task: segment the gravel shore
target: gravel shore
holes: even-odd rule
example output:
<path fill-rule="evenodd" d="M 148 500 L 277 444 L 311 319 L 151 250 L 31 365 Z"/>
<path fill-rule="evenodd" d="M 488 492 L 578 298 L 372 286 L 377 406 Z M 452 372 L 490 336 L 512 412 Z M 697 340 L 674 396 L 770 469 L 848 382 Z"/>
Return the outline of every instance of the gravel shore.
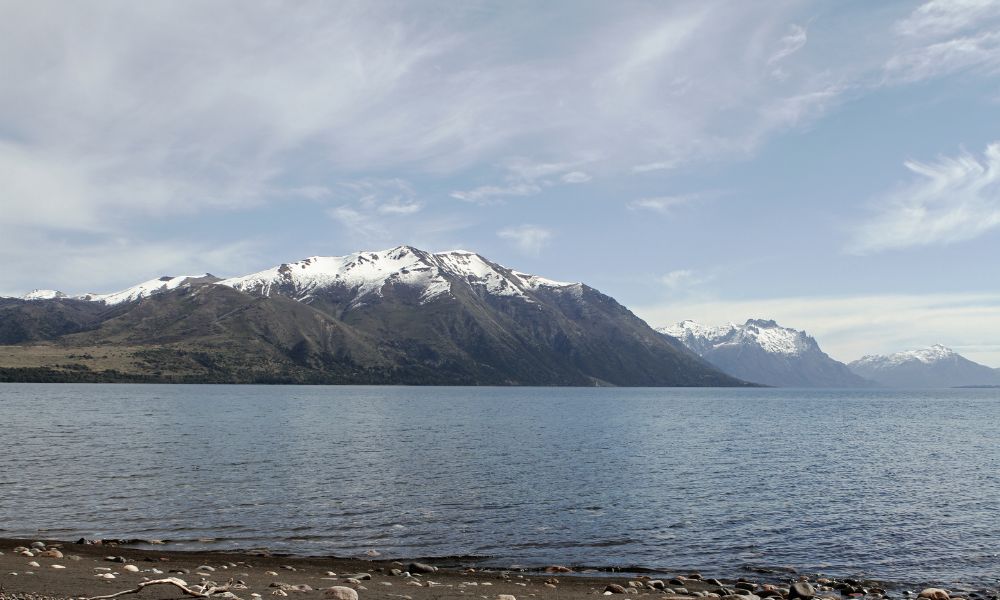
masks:
<path fill-rule="evenodd" d="M 280 556 L 256 553 L 197 552 L 137 549 L 112 543 L 90 544 L 48 541 L 8 539 L 0 542 L 0 600 L 39 600 L 92 598 L 133 589 L 148 581 L 176 577 L 177 583 L 149 585 L 124 597 L 151 600 L 192 597 L 190 592 L 205 593 L 214 586 L 230 586 L 227 591 L 214 593 L 211 598 L 258 600 L 290 597 L 296 600 L 419 600 L 444 599 L 517 600 L 550 598 L 556 600 L 600 596 L 650 596 L 650 600 L 842 600 L 847 599 L 998 600 L 997 590 L 887 589 L 877 582 L 788 575 L 756 579 L 720 580 L 696 573 L 650 575 L 580 572 L 558 565 L 534 572 L 474 568 L 454 560 L 416 562 Z"/>

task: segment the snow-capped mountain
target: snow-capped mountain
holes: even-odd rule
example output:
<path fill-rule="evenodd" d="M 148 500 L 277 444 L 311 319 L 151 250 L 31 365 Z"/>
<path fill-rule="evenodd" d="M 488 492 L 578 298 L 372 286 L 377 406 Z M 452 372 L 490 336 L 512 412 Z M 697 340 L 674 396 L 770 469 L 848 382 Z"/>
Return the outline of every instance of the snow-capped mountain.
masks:
<path fill-rule="evenodd" d="M 885 386 L 907 388 L 941 388 L 971 385 L 1000 385 L 1000 371 L 968 360 L 953 350 L 942 345 L 933 345 L 926 348 L 899 352 L 888 355 L 868 355 L 849 364 L 850 369 L 859 375 L 875 381 Z"/>
<path fill-rule="evenodd" d="M 163 292 L 173 290 L 183 286 L 195 284 L 215 282 L 219 279 L 209 274 L 202 275 L 178 276 L 164 276 L 137 284 L 124 290 L 107 293 L 89 293 L 71 296 L 56 290 L 37 289 L 20 297 L 23 300 L 44 300 L 65 299 L 80 300 L 99 303 L 110 306 L 131 302 Z"/>
<path fill-rule="evenodd" d="M 309 302 L 318 291 L 341 290 L 350 294 L 355 302 L 362 302 L 371 295 L 378 296 L 386 285 L 403 285 L 419 290 L 420 302 L 427 302 L 452 292 L 452 284 L 459 281 L 492 296 L 521 298 L 530 302 L 533 292 L 542 288 L 565 291 L 582 290 L 582 284 L 556 281 L 512 270 L 492 262 L 475 253 L 461 250 L 431 253 L 407 246 L 400 246 L 389 250 L 356 253 L 337 257 L 315 256 L 291 263 L 286 263 L 255 273 L 221 280 L 207 273 L 203 275 L 165 276 L 143 282 L 120 291 L 105 293 L 90 293 L 72 296 L 53 290 L 35 290 L 21 298 L 27 300 L 73 299 L 97 302 L 111 306 L 139 300 L 156 294 L 194 285 L 214 283 L 249 293 L 266 296 L 278 294 Z"/>
<path fill-rule="evenodd" d="M 786 387 L 864 387 L 873 385 L 849 370 L 846 365 L 831 358 L 821 350 L 815 339 L 803 331 L 782 327 L 772 320 L 751 319 L 741 325 L 707 326 L 688 320 L 657 330 L 661 333 L 676 338 L 697 354 L 724 372 L 744 380 L 767 385 Z"/>
<path fill-rule="evenodd" d="M 0 299 L 0 343 L 26 348 L 32 343 L 57 341 L 59 349 L 18 359 L 23 366 L 65 350 L 66 355 L 37 366 L 41 380 L 159 380 L 178 381 L 540 385 L 729 386 L 746 384 L 717 370 L 669 338 L 659 334 L 615 300 L 581 283 L 566 283 L 515 271 L 468 251 L 430 253 L 405 245 L 388 250 L 356 253 L 339 257 L 313 257 L 222 281 L 209 275 L 157 278 L 115 293 L 32 301 Z M 19 368 L 16 377 L 30 377 L 34 371 Z M 116 348 L 116 354 L 89 351 L 95 348 Z M 94 355 L 107 362 L 88 363 Z"/>
<path fill-rule="evenodd" d="M 362 302 L 371 295 L 379 296 L 385 286 L 399 284 L 419 290 L 419 302 L 424 303 L 451 293 L 454 282 L 463 282 L 492 296 L 521 298 L 531 301 L 531 292 L 540 288 L 563 289 L 580 288 L 581 284 L 558 282 L 510 270 L 471 252 L 457 251 L 430 253 L 407 246 L 401 246 L 389 250 L 373 252 L 361 252 L 339 257 L 312 257 L 293 263 L 287 263 L 254 274 L 222 280 L 217 283 L 242 291 L 266 296 L 281 294 L 302 301 L 308 301 L 319 291 L 341 290 L 350 294 L 353 302 Z"/>
<path fill-rule="evenodd" d="M 68 297 L 63 292 L 55 290 L 37 289 L 22 296 L 21 299 L 26 300 L 48 300 Z"/>
<path fill-rule="evenodd" d="M 85 294 L 74 298 L 95 302 L 100 302 L 106 305 L 117 305 L 127 302 L 131 302 L 160 293 L 176 289 L 180 287 L 197 283 L 211 283 L 219 280 L 207 273 L 203 275 L 175 276 L 164 276 L 146 281 L 117 292 L 98 294 Z"/>

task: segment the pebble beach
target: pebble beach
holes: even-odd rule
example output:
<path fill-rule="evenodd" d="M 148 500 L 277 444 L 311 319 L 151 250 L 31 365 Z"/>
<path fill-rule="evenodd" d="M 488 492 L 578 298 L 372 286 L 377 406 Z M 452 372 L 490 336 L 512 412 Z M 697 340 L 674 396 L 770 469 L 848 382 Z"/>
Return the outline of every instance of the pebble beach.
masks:
<path fill-rule="evenodd" d="M 48 540 L 0 539 L 0 600 L 43 600 L 96 598 L 126 592 L 122 596 L 160 600 L 185 597 L 226 598 L 230 600 L 258 600 L 290 597 L 303 600 L 422 600 L 445 598 L 473 598 L 483 600 L 567 599 L 600 596 L 640 596 L 658 600 L 849 600 L 998 600 L 998 590 L 920 586 L 912 588 L 869 580 L 839 579 L 790 573 L 722 580 L 703 573 L 654 573 L 632 574 L 585 570 L 554 564 L 542 569 L 485 569 L 453 559 L 402 561 L 382 560 L 375 556 L 365 559 L 282 556 L 261 552 L 236 553 L 138 549 L 107 540 L 52 541 Z"/>

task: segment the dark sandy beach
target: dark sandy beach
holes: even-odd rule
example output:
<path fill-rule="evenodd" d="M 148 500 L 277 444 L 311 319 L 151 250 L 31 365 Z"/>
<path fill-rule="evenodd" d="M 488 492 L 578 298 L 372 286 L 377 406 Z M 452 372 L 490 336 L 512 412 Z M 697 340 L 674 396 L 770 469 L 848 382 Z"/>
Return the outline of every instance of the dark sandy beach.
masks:
<path fill-rule="evenodd" d="M 568 598 L 623 594 L 655 597 L 664 600 L 692 600 L 696 598 L 735 600 L 834 598 L 910 598 L 925 590 L 886 589 L 876 582 L 815 578 L 803 586 L 808 577 L 785 573 L 758 579 L 718 580 L 698 573 L 642 575 L 592 571 L 571 571 L 559 565 L 537 571 L 482 569 L 463 564 L 461 560 L 394 561 L 312 557 L 277 556 L 264 553 L 232 553 L 138 549 L 112 543 L 96 544 L 44 541 L 19 539 L 4 539 L 0 543 L 0 599 L 89 598 L 133 589 L 143 581 L 177 577 L 189 587 L 232 583 L 230 593 L 244 600 L 269 597 L 294 597 L 302 600 L 340 598 L 346 587 L 356 591 L 361 599 L 384 599 L 423 600 L 443 598 L 478 598 L 486 600 L 505 600 L 529 598 Z M 189 597 L 177 586 L 155 584 L 124 598 L 158 599 Z M 946 595 L 921 594 L 930 600 L 983 599 L 997 598 L 996 590 L 967 590 Z M 327 591 L 340 585 L 340 591 Z"/>

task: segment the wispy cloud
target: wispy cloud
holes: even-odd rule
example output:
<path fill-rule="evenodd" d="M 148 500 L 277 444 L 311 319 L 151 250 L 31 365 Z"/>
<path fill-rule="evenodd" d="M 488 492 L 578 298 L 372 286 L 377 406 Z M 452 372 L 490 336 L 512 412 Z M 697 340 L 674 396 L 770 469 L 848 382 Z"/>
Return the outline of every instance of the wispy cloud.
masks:
<path fill-rule="evenodd" d="M 368 178 L 363 180 L 341 182 L 331 194 L 340 204 L 326 210 L 327 215 L 344 226 L 348 234 L 355 242 L 369 245 L 373 244 L 394 243 L 393 236 L 400 226 L 399 219 L 411 217 L 423 209 L 424 205 L 418 198 L 417 192 L 409 182 L 399 178 L 382 179 Z"/>
<path fill-rule="evenodd" d="M 645 173 L 654 171 L 669 170 L 677 168 L 681 163 L 681 159 L 673 159 L 671 160 L 654 162 L 636 165 L 631 168 L 634 173 Z"/>
<path fill-rule="evenodd" d="M 772 69 L 771 73 L 775 78 L 782 79 L 786 79 L 789 75 L 782 68 L 780 63 L 800 50 L 806 45 L 808 36 L 805 27 L 792 23 L 789 27 L 788 33 L 781 38 L 778 43 L 778 49 L 768 58 L 767 63 Z"/>
<path fill-rule="evenodd" d="M 504 160 L 505 178 L 504 185 L 486 185 L 467 190 L 453 191 L 449 196 L 463 201 L 480 204 L 487 204 L 496 202 L 505 197 L 529 196 L 540 193 L 544 188 L 559 184 L 580 184 L 588 182 L 593 178 L 587 173 L 573 168 L 579 163 L 543 163 L 519 158 Z"/>
<path fill-rule="evenodd" d="M 36 288 L 56 289 L 72 294 L 115 291 L 142 281 L 165 275 L 197 274 L 209 272 L 222 277 L 242 274 L 269 265 L 261 240 L 252 238 L 226 243 L 197 239 L 153 241 L 120 236 L 109 237 L 99 236 L 70 242 L 62 236 L 41 234 L 36 232 L 10 230 L 0 237 L 0 252 L 5 262 L 4 295 L 20 295 Z M 20 287 L 11 286 L 10 281 L 24 281 Z"/>
<path fill-rule="evenodd" d="M 643 210 L 655 212 L 664 215 L 672 214 L 676 208 L 690 204 L 700 199 L 703 196 L 696 194 L 685 194 L 687 195 L 663 196 L 643 198 L 632 201 L 628 204 L 628 208 L 632 210 Z"/>
<path fill-rule="evenodd" d="M 1000 3 L 996 0 L 931 0 L 922 4 L 907 17 L 895 24 L 894 28 L 897 33 L 907 36 L 948 35 L 981 24 L 984 20 L 1000 16 Z"/>
<path fill-rule="evenodd" d="M 885 66 L 886 78 L 891 81 L 906 83 L 920 81 L 972 69 L 979 69 L 991 74 L 1000 71 L 1000 32 L 986 32 L 978 34 L 940 41 L 899 53 L 888 60 Z"/>
<path fill-rule="evenodd" d="M 910 83 L 972 70 L 990 74 L 1000 71 L 1000 35 L 996 31 L 1000 23 L 1000 3 L 996 0 L 931 0 L 920 5 L 905 18 L 895 23 L 892 29 L 896 35 L 897 47 L 884 63 L 884 79 L 888 84 Z"/>
<path fill-rule="evenodd" d="M 592 177 L 590 174 L 582 171 L 572 171 L 561 176 L 561 181 L 565 183 L 574 184 L 585 183 L 591 181 Z"/>
<path fill-rule="evenodd" d="M 688 291 L 711 280 L 710 276 L 687 269 L 679 269 L 671 271 L 660 277 L 660 282 L 672 292 L 683 291 Z"/>
<path fill-rule="evenodd" d="M 521 226 L 505 228 L 496 233 L 502 239 L 507 240 L 514 244 L 519 250 L 525 254 L 535 256 L 539 255 L 541 251 L 551 240 L 553 233 L 549 230 L 536 225 L 526 224 Z"/>
<path fill-rule="evenodd" d="M 489 185 L 476 187 L 470 190 L 460 191 L 454 191 L 449 195 L 456 199 L 468 202 L 477 203 L 486 203 L 494 201 L 499 198 L 505 197 L 534 195 L 541 191 L 541 187 L 533 183 L 519 182 L 503 186 Z"/>
<path fill-rule="evenodd" d="M 981 158 L 966 152 L 950 157 L 943 156 L 930 163 L 910 161 L 904 164 L 916 177 L 913 181 L 883 198 L 879 201 L 875 216 L 857 228 L 847 250 L 859 254 L 916 246 L 952 243 L 972 239 L 1000 226 L 1000 143 L 993 143 L 987 147 Z"/>

